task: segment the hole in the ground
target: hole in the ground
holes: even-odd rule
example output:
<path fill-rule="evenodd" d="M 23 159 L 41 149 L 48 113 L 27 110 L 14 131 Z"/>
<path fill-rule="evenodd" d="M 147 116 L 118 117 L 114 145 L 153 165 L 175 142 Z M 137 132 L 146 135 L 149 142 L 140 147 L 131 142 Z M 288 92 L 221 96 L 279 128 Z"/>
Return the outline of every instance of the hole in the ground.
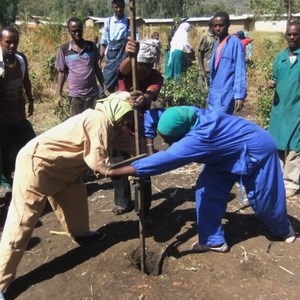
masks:
<path fill-rule="evenodd" d="M 165 249 L 164 249 L 157 247 L 147 247 L 145 251 L 145 264 L 144 273 L 148 275 L 157 276 L 163 274 L 166 268 L 166 253 Z M 141 271 L 141 250 L 140 245 L 139 247 L 128 252 L 128 256 L 127 257 L 131 265 L 135 268 Z"/>

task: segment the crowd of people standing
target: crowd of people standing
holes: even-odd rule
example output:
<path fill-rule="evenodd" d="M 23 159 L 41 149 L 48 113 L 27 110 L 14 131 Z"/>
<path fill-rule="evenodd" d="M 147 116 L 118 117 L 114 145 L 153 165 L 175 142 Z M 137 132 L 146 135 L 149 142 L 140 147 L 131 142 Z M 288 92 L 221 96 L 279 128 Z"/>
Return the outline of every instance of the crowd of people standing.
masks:
<path fill-rule="evenodd" d="M 174 27 L 169 39 L 169 46 L 165 54 L 165 75 L 160 73 L 160 45 L 158 33 L 147 39 L 132 38 L 123 0 L 111 0 L 113 15 L 105 21 L 102 37 L 98 45 L 83 38 L 84 28 L 82 20 L 72 17 L 66 24 L 71 39 L 58 49 L 55 65 L 58 72 L 57 91 L 57 105 L 62 107 L 64 84 L 67 83 L 69 111 L 70 119 L 36 137 L 32 126 L 26 117 L 26 97 L 28 101 L 28 116 L 34 113 L 34 103 L 26 56 L 18 51 L 19 31 L 12 26 L 1 28 L 0 35 L 0 131 L 1 174 L 10 180 L 12 187 L 12 197 L 0 243 L 0 299 L 4 299 L 4 294 L 16 275 L 17 268 L 47 201 L 49 202 L 66 233 L 81 246 L 105 238 L 105 232 L 90 230 L 86 190 L 82 175 L 91 170 L 113 180 L 114 186 L 114 214 L 118 215 L 130 212 L 134 207 L 127 175 L 144 177 L 143 191 L 145 204 L 145 229 L 151 231 L 155 227 L 151 214 L 151 177 L 192 162 L 202 163 L 204 167 L 195 184 L 198 240 L 191 248 L 195 252 L 212 251 L 224 253 L 229 251 L 230 247 L 226 240 L 221 221 L 225 214 L 229 193 L 236 182 L 245 187 L 250 206 L 269 233 L 289 243 L 294 242 L 296 235 L 287 215 L 286 198 L 299 193 L 300 167 L 300 129 L 299 84 L 297 75 L 299 71 L 300 23 L 296 21 L 288 23 L 286 33 L 288 48 L 276 56 L 272 80 L 268 83 L 269 87 L 276 90 L 272 107 L 269 132 L 255 124 L 233 114 L 243 109 L 247 93 L 247 46 L 253 41 L 240 31 L 233 35 L 229 34 L 230 18 L 226 12 L 217 12 L 208 23 L 208 29 L 199 40 L 198 54 L 200 86 L 206 85 L 208 92 L 206 109 L 190 106 L 182 106 L 165 109 L 153 109 L 153 104 L 157 99 L 165 80 L 178 79 L 187 71 L 186 53 L 195 53 L 189 41 L 190 24 L 185 20 Z M 110 169 L 110 163 L 135 156 L 135 130 L 133 120 L 133 110 L 138 110 L 141 130 L 141 151 L 149 156 L 122 168 Z M 169 147 L 166 151 L 155 152 L 153 140 L 158 133 Z M 137 89 L 133 85 L 132 58 L 136 58 Z M 287 85 L 290 92 L 288 98 L 286 91 Z"/>

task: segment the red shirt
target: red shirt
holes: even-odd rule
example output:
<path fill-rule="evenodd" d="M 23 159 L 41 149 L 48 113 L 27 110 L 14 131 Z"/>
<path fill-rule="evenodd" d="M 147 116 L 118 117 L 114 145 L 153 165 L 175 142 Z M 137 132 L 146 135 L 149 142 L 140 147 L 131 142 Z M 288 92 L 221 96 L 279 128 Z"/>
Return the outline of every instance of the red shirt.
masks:
<path fill-rule="evenodd" d="M 241 41 L 245 54 L 246 52 L 246 46 L 252 42 L 252 39 L 250 38 L 244 38 L 246 39 L 241 39 Z"/>
<path fill-rule="evenodd" d="M 151 91 L 155 96 L 155 101 L 157 97 L 163 84 L 164 79 L 160 72 L 155 69 L 152 69 L 148 77 L 142 80 L 138 80 L 138 90 L 139 90 L 144 93 L 147 91 Z M 126 91 L 130 92 L 131 91 L 133 86 L 132 82 L 132 78 L 131 74 L 129 75 L 124 75 L 119 72 L 118 75 L 118 91 Z"/>

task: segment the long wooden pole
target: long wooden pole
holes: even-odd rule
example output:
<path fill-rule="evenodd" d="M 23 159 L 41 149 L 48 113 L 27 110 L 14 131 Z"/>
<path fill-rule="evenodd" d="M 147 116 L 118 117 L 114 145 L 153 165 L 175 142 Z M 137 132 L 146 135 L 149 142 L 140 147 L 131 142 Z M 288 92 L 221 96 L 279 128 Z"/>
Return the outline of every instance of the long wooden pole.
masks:
<path fill-rule="evenodd" d="M 135 195 L 139 210 L 139 231 L 141 247 L 141 271 L 145 273 L 147 272 L 146 267 L 146 262 L 145 239 L 145 215 L 143 193 L 143 180 L 139 178 L 136 178 L 137 184 L 135 188 Z M 130 16 L 130 32 L 132 40 L 136 41 L 136 11 L 135 0 L 129 0 Z M 140 121 L 139 112 L 137 109 L 134 112 L 135 140 L 136 156 L 140 155 Z M 131 58 L 132 71 L 132 75 L 133 89 L 138 91 L 137 70 L 137 60 L 136 56 Z"/>

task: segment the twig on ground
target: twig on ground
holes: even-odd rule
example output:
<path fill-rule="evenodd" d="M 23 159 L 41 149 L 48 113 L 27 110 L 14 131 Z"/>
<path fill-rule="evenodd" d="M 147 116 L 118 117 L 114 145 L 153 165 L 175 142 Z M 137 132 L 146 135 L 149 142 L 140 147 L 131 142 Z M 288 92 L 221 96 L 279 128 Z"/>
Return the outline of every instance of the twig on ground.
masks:
<path fill-rule="evenodd" d="M 59 235 L 66 235 L 70 236 L 71 235 L 64 231 L 54 231 L 50 230 L 49 232 L 50 234 Z"/>
<path fill-rule="evenodd" d="M 139 300 L 143 300 L 145 298 L 144 294 L 141 294 L 138 299 Z"/>
<path fill-rule="evenodd" d="M 107 205 L 108 203 L 109 202 L 105 202 L 105 203 L 99 206 L 99 208 L 101 208 Z"/>
<path fill-rule="evenodd" d="M 183 268 L 186 270 L 191 271 L 197 271 L 198 269 L 199 268 L 192 267 Z"/>
<path fill-rule="evenodd" d="M 266 252 L 267 253 L 269 253 L 272 245 L 273 245 L 273 241 L 272 243 L 271 241 Z"/>
<path fill-rule="evenodd" d="M 283 267 L 279 265 L 280 268 L 285 271 L 292 275 L 294 275 L 294 273 Z"/>
<path fill-rule="evenodd" d="M 244 247 L 243 246 L 239 246 L 241 247 L 243 251 L 243 255 L 246 262 L 248 259 L 248 255 Z"/>
<path fill-rule="evenodd" d="M 153 184 L 152 183 L 152 187 L 157 191 L 161 193 L 163 192 L 159 189 Z"/>

